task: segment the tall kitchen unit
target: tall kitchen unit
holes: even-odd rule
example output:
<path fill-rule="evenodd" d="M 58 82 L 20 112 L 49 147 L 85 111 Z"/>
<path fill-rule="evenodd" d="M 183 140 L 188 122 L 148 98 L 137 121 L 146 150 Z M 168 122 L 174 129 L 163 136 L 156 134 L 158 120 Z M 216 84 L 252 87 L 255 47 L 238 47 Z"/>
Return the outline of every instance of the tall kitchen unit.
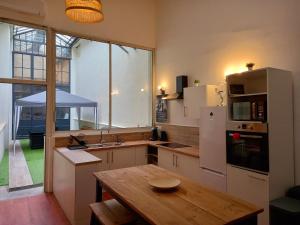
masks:
<path fill-rule="evenodd" d="M 290 72 L 278 69 L 270 68 L 265 68 L 227 76 L 227 84 L 228 104 L 226 130 L 227 156 L 227 191 L 228 193 L 264 208 L 264 212 L 258 215 L 258 225 L 269 225 L 269 201 L 285 195 L 286 190 L 294 185 L 294 156 L 293 123 L 293 89 L 292 76 Z"/>
<path fill-rule="evenodd" d="M 222 106 L 216 106 L 212 107 L 201 107 L 200 112 L 200 139 L 199 143 L 200 155 L 200 179 L 202 184 L 222 192 L 226 192 L 226 107 Z"/>

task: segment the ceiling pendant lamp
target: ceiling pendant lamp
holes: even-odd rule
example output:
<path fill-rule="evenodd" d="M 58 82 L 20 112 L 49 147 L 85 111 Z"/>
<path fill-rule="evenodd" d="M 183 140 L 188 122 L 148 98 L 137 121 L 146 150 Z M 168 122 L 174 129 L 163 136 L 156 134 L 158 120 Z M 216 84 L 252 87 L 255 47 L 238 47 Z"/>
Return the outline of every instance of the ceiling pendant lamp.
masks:
<path fill-rule="evenodd" d="M 65 0 L 66 7 L 65 12 L 68 17 L 72 20 L 81 23 L 92 23 L 101 22 L 104 18 L 104 16 L 102 12 L 102 4 L 100 0 Z"/>

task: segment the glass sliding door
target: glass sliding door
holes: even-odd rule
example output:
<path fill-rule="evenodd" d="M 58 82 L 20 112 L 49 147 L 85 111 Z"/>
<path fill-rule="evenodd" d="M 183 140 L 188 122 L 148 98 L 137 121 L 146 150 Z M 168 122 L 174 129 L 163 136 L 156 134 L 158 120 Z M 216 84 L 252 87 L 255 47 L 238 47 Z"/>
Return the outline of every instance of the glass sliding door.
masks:
<path fill-rule="evenodd" d="M 10 191 L 22 188 L 29 188 L 43 185 L 44 181 L 44 162 L 45 158 L 44 143 L 44 138 L 46 131 L 46 89 L 47 85 L 46 78 L 46 31 L 34 28 L 4 23 L 0 23 L 0 102 L 2 107 L 0 111 L 0 124 L 3 124 L 4 145 L 0 146 L 0 168 L 4 168 L 8 164 L 7 173 L 0 172 L 0 186 L 8 186 Z M 8 181 L 3 183 L 2 180 Z M 1 177 L 4 173 L 5 177 Z"/>

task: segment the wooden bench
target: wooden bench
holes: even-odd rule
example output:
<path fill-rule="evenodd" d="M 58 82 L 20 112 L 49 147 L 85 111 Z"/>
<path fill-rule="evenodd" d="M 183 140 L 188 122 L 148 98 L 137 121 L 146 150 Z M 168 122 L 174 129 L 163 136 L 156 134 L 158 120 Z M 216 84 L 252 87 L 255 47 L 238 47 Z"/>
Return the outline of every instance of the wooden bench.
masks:
<path fill-rule="evenodd" d="M 91 224 L 92 225 L 97 225 L 101 224 L 106 225 L 125 225 L 134 223 L 134 217 L 133 213 L 128 210 L 117 201 L 114 199 L 110 200 L 109 200 L 101 202 L 90 204 L 90 207 L 92 211 Z"/>

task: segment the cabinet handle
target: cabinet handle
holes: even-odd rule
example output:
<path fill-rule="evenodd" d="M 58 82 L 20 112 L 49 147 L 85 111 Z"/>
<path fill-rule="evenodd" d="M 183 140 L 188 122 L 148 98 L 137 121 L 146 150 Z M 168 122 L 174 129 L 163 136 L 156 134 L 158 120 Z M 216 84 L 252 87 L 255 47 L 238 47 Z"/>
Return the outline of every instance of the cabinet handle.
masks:
<path fill-rule="evenodd" d="M 184 106 L 184 117 L 186 117 L 186 108 L 188 107 Z"/>
<path fill-rule="evenodd" d="M 253 179 L 261 181 L 266 182 L 266 180 L 262 178 L 256 177 L 252 175 L 248 175 L 248 177 Z"/>
<path fill-rule="evenodd" d="M 112 150 L 112 164 L 114 161 L 114 152 Z"/>
<path fill-rule="evenodd" d="M 175 166 L 174 159 L 175 155 L 173 153 L 173 168 Z"/>
<path fill-rule="evenodd" d="M 109 163 L 109 152 L 107 152 L 107 163 Z"/>
<path fill-rule="evenodd" d="M 178 156 L 176 154 L 176 167 L 178 167 Z"/>

